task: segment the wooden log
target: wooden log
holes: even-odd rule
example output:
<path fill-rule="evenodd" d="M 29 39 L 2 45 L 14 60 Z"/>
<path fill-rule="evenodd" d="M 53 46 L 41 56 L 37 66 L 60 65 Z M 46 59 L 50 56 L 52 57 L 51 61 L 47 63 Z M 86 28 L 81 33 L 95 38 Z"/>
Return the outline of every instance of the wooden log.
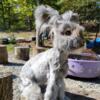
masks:
<path fill-rule="evenodd" d="M 29 47 L 19 46 L 17 47 L 15 47 L 15 56 L 17 59 L 24 60 L 28 60 L 29 58 L 30 48 Z"/>
<path fill-rule="evenodd" d="M 0 45 L 0 63 L 6 64 L 7 62 L 8 64 L 8 56 L 7 47 L 4 45 Z"/>
<path fill-rule="evenodd" d="M 13 84 L 12 78 L 12 74 L 9 72 L 5 72 L 7 73 L 0 73 L 0 100 L 13 100 L 13 89 L 12 82 Z"/>

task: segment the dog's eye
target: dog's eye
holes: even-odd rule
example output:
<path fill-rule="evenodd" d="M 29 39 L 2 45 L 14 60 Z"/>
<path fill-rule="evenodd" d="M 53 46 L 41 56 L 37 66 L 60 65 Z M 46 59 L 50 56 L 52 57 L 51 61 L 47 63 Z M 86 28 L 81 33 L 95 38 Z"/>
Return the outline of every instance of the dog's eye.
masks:
<path fill-rule="evenodd" d="M 63 34 L 67 35 L 71 35 L 71 31 L 69 30 L 68 30 Z"/>

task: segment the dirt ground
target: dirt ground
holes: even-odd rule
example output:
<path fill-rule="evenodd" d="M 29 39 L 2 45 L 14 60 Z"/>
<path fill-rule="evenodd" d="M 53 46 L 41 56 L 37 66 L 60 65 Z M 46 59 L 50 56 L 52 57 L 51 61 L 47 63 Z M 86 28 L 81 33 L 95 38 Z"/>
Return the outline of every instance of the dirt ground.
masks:
<path fill-rule="evenodd" d="M 67 84 L 68 82 L 67 81 L 69 80 L 65 79 L 66 92 L 66 96 L 67 96 L 72 100 L 100 100 L 100 90 L 94 87 L 94 86 L 91 88 L 85 88 L 87 87 L 84 88 L 81 86 L 80 85 L 74 86 L 76 84 L 71 83 L 74 85 Z M 98 80 L 99 82 L 99 86 L 100 84 L 100 79 L 90 79 L 85 79 L 86 80 L 85 81 L 89 80 L 91 81 L 92 84 L 92 81 L 91 80 L 93 80 L 93 82 L 96 82 Z M 71 77 L 69 78 L 75 81 L 77 81 L 78 79 L 76 78 L 71 78 Z M 83 81 L 84 79 L 79 79 L 80 81 Z M 98 83 L 95 83 L 95 85 L 96 84 Z"/>

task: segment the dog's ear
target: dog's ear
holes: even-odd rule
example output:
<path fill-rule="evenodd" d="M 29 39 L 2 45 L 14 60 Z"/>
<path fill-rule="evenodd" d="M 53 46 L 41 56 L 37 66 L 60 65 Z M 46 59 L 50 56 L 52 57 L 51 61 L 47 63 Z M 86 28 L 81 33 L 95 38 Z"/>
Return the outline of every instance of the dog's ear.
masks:
<path fill-rule="evenodd" d="M 64 20 L 70 21 L 78 23 L 79 21 L 79 15 L 78 14 L 73 12 L 74 11 L 67 11 L 61 15 Z"/>
<path fill-rule="evenodd" d="M 70 19 L 72 21 L 78 23 L 79 21 L 79 15 L 77 13 L 73 13 Z"/>
<path fill-rule="evenodd" d="M 44 13 L 42 16 L 42 19 L 45 21 L 49 20 L 49 16 L 50 17 L 48 13 Z"/>
<path fill-rule="evenodd" d="M 54 9 L 49 6 L 45 5 L 47 6 L 43 5 L 41 5 L 37 7 L 34 14 L 35 15 L 35 19 L 40 21 L 43 22 L 48 21 L 50 17 L 54 16 L 55 15 L 59 15 L 58 11 Z"/>

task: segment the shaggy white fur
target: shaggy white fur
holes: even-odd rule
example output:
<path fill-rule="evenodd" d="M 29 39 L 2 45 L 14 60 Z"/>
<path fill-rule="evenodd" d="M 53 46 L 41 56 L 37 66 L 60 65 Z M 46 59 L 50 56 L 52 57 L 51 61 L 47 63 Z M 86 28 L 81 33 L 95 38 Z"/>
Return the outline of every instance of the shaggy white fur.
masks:
<path fill-rule="evenodd" d="M 72 21 L 78 23 L 79 23 L 79 15 L 76 13 L 71 12 L 73 11 L 67 11 L 63 14 L 62 15 L 63 19 Z"/>
<path fill-rule="evenodd" d="M 20 88 L 22 93 L 21 96 L 21 100 L 67 100 L 69 99 L 65 97 L 64 90 L 64 82 L 63 80 L 68 71 L 67 60 L 68 55 L 71 49 L 77 45 L 78 43 L 75 44 L 74 41 L 76 41 L 80 35 L 79 36 L 79 31 L 83 30 L 82 29 L 82 28 L 78 23 L 74 23 L 76 22 L 70 20 L 71 18 L 71 14 L 69 19 L 68 17 L 67 20 L 60 15 L 59 15 L 57 11 L 49 7 L 46 7 L 42 5 L 37 8 L 35 12 L 36 22 L 36 27 L 38 31 L 38 26 L 42 28 L 41 23 L 42 23 L 46 24 L 50 27 L 50 31 L 54 34 L 53 46 L 54 47 L 50 49 L 33 57 L 28 61 L 26 63 L 22 68 L 21 73 L 20 71 L 21 86 L 20 84 L 21 88 Z M 41 92 L 40 85 L 45 85 L 43 84 L 47 84 L 46 90 L 43 97 Z M 50 19 L 46 22 L 44 22 L 43 16 L 45 12 L 48 12 L 50 17 Z M 78 32 L 75 32 L 75 30 L 78 30 Z M 52 11 L 52 15 L 51 13 Z M 46 23 L 50 23 L 48 24 Z M 48 9 L 50 10 L 47 10 Z M 68 15 L 69 17 L 69 14 Z"/>
<path fill-rule="evenodd" d="M 45 34 L 45 32 L 47 29 L 50 30 L 52 24 L 54 23 L 55 19 L 58 19 L 55 17 L 59 15 L 58 11 L 54 9 L 49 6 L 46 6 L 42 5 L 38 7 L 35 11 L 35 17 L 36 31 L 36 45 L 37 47 L 41 45 L 40 44 L 42 40 L 40 39 L 43 38 L 38 36 L 41 36 L 44 32 Z"/>

